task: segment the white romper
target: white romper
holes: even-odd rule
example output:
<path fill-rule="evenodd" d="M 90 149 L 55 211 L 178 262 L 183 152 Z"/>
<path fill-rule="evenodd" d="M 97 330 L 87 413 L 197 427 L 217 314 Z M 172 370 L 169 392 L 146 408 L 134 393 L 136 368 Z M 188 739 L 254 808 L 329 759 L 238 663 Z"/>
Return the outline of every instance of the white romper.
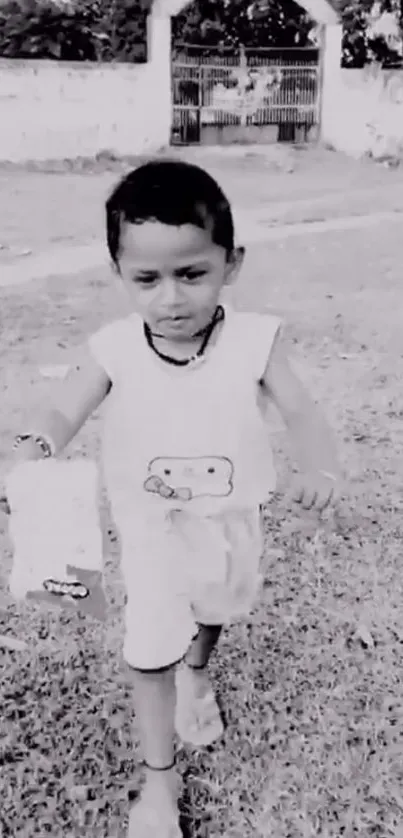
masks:
<path fill-rule="evenodd" d="M 89 346 L 98 363 L 105 369 L 113 385 L 105 404 L 103 439 L 103 471 L 109 498 L 122 546 L 122 568 L 127 594 L 124 657 L 131 666 L 144 670 L 165 667 L 183 658 L 200 624 L 221 624 L 249 614 L 259 588 L 262 545 L 260 506 L 274 489 L 276 479 L 268 428 L 258 406 L 258 381 L 263 373 L 282 321 L 270 315 L 238 312 L 225 305 L 225 321 L 216 343 L 200 361 L 182 368 L 164 362 L 148 347 L 141 318 L 135 314 L 105 326 L 90 338 Z"/>

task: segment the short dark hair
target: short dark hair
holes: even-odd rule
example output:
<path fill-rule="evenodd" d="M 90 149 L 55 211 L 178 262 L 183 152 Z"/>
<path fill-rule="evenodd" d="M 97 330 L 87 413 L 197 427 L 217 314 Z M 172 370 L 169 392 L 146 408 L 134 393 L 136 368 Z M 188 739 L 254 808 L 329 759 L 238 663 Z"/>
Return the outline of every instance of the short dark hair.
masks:
<path fill-rule="evenodd" d="M 114 264 L 118 264 L 122 222 L 137 223 L 153 220 L 166 224 L 176 226 L 191 224 L 210 231 L 214 243 L 224 248 L 228 255 L 234 250 L 234 225 L 230 203 L 214 178 L 198 166 L 182 161 L 164 159 L 149 161 L 127 174 L 115 188 L 106 203 L 107 246 Z"/>

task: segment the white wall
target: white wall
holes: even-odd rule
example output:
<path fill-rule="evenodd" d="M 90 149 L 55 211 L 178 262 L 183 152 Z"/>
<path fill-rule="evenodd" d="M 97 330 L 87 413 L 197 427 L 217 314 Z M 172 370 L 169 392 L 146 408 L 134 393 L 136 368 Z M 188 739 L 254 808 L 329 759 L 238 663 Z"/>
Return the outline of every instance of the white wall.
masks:
<path fill-rule="evenodd" d="M 69 63 L 49 61 L 0 59 L 0 160 L 5 161 L 22 162 L 26 160 L 58 159 L 93 156 L 102 151 L 108 150 L 120 155 L 154 152 L 168 144 L 170 132 L 169 81 L 169 64 L 163 66 L 156 49 L 152 49 L 154 59 L 143 65 L 121 64 Z M 160 26 L 159 41 L 168 33 Z"/>
<path fill-rule="evenodd" d="M 369 153 L 376 157 L 388 156 L 395 157 L 403 157 L 403 74 L 401 70 L 389 71 L 370 66 L 362 70 L 342 69 L 332 91 L 333 104 L 331 117 L 328 121 L 326 138 L 336 149 L 358 158 Z"/>

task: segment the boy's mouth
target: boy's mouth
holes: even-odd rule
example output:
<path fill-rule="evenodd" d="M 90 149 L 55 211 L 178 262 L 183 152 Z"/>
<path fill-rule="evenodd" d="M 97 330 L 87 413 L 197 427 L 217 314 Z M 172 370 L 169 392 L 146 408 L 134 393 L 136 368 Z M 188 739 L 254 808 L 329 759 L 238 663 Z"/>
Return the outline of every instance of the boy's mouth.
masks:
<path fill-rule="evenodd" d="M 179 326 L 189 321 L 190 318 L 187 316 L 173 316 L 175 317 L 170 317 L 164 318 L 163 322 L 169 326 Z"/>
<path fill-rule="evenodd" d="M 176 316 L 168 316 L 159 318 L 155 323 L 155 325 L 151 332 L 154 337 L 167 337 L 168 333 L 182 332 L 191 319 L 189 316 L 181 315 Z"/>

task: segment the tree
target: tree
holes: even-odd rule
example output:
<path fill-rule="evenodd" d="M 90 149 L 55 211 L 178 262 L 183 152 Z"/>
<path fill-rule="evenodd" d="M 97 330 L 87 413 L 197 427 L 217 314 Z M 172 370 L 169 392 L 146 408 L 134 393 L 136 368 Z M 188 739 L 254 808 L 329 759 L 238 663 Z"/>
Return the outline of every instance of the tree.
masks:
<path fill-rule="evenodd" d="M 108 0 L 101 0 L 101 15 L 98 27 L 98 37 L 102 39 L 102 61 L 110 61 L 140 62 L 147 60 L 147 16 L 151 8 L 152 0 Z"/>
<path fill-rule="evenodd" d="M 273 46 L 277 47 L 312 46 L 310 37 L 314 24 L 302 7 L 290 0 L 214 0 L 196 0 L 173 20 L 173 33 L 174 43 L 183 42 L 211 47 L 238 47 L 241 42 L 246 46 Z M 343 64 L 347 67 L 362 67 L 374 59 L 386 66 L 401 63 L 402 42 L 401 38 L 403 11 L 403 0 L 332 0 L 332 5 L 339 11 L 344 30 L 343 43 Z"/>
<path fill-rule="evenodd" d="M 143 62 L 147 60 L 146 18 L 152 0 L 84 0 L 63 1 L 51 0 L 7 0 L 0 7 L 0 56 L 8 58 L 30 58 L 72 61 L 114 61 Z"/>
<path fill-rule="evenodd" d="M 241 44 L 248 46 L 302 46 L 311 45 L 308 36 L 314 24 L 302 7 L 292 0 L 287 0 L 287 4 L 278 0 L 196 0 L 173 20 L 173 41 L 208 46 L 237 47 Z"/>
<path fill-rule="evenodd" d="M 385 67 L 392 66 L 401 66 L 403 49 L 402 32 L 402 8 L 400 0 L 358 0 L 340 0 L 339 7 L 344 28 L 343 43 L 343 65 L 347 67 L 362 67 L 367 64 L 375 61 Z"/>

